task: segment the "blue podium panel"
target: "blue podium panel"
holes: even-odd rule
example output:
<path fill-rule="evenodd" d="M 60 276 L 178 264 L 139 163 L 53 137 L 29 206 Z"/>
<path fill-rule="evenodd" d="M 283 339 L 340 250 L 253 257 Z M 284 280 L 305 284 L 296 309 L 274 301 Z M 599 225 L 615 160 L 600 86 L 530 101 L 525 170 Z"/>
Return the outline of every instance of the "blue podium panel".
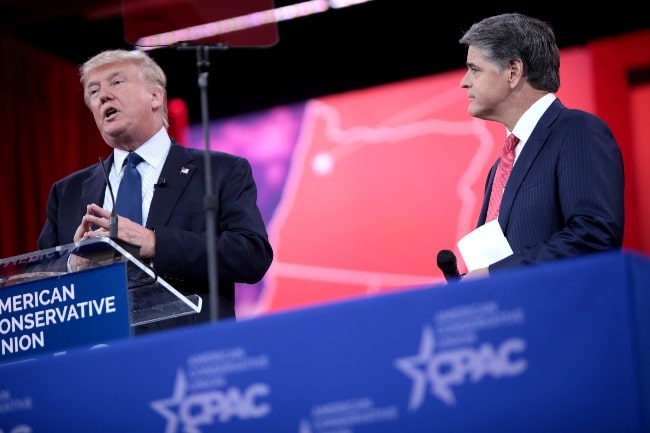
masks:
<path fill-rule="evenodd" d="M 109 347 L 93 350 L 73 350 L 64 356 L 0 367 L 0 431 L 51 431 L 111 433 L 118 431 L 159 432 L 294 432 L 298 433 L 541 432 L 613 432 L 640 433 L 649 431 L 647 319 L 639 326 L 638 319 L 650 313 L 648 290 L 650 266 L 646 260 L 630 253 L 611 253 L 494 274 L 489 279 L 419 288 L 238 322 L 226 321 L 116 341 Z"/>
<path fill-rule="evenodd" d="M 121 263 L 99 268 L 26 282 L 0 289 L 0 364 L 29 360 L 47 354 L 61 354 L 69 347 L 84 346 L 129 336 L 128 301 L 127 296 L 125 263 Z"/>

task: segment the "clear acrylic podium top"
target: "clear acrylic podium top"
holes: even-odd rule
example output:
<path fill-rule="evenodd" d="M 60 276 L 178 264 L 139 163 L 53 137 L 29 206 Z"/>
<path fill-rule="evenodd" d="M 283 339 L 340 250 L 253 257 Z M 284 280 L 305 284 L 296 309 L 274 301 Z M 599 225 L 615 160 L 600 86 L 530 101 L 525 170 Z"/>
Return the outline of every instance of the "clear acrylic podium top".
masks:
<path fill-rule="evenodd" d="M 144 263 L 134 256 L 125 244 L 106 237 L 100 237 L 6 258 L 0 260 L 0 290 L 4 287 L 75 272 L 68 269 L 68 258 L 71 253 L 86 259 L 87 266 L 83 268 L 85 270 L 121 262 L 126 262 L 129 309 L 129 319 L 131 327 L 185 315 L 200 313 L 202 306 L 202 298 L 195 294 L 183 294 L 157 275 L 154 269 Z"/>

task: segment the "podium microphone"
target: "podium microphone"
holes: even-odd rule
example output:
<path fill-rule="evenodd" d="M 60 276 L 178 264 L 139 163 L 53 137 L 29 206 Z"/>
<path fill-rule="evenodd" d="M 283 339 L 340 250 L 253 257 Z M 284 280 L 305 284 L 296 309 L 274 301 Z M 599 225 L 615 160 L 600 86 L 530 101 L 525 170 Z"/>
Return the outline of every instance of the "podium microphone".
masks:
<path fill-rule="evenodd" d="M 111 198 L 111 200 L 113 205 L 109 221 L 109 239 L 117 243 L 127 250 L 130 254 L 139 259 L 139 254 L 140 246 L 131 243 L 127 241 L 118 239 L 118 218 L 116 202 L 109 178 L 108 172 L 104 164 L 103 158 L 100 155 L 99 160 L 107 185 Z"/>
<path fill-rule="evenodd" d="M 108 172 L 104 164 L 103 158 L 100 155 L 99 160 L 108 188 L 111 197 L 112 205 L 112 209 L 109 222 L 109 238 L 113 240 L 117 240 L 118 232 L 118 218 L 116 206 L 116 202 L 109 178 Z"/>
<path fill-rule="evenodd" d="M 449 282 L 459 279 L 460 275 L 457 264 L 457 259 L 455 255 L 452 251 L 448 250 L 440 250 L 437 256 L 437 265 L 442 272 L 446 280 Z"/>

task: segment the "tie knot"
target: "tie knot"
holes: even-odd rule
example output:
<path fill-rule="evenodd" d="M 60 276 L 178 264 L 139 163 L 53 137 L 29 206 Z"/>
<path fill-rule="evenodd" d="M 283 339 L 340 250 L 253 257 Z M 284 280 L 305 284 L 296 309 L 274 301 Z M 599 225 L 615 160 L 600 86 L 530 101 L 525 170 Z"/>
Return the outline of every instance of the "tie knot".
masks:
<path fill-rule="evenodd" d="M 143 159 L 140 155 L 135 152 L 129 152 L 124 162 L 124 165 L 129 164 L 136 166 L 141 162 L 143 161 Z"/>
<path fill-rule="evenodd" d="M 504 153 L 508 153 L 513 151 L 517 144 L 518 144 L 519 140 L 514 134 L 510 134 L 506 139 L 503 149 Z"/>

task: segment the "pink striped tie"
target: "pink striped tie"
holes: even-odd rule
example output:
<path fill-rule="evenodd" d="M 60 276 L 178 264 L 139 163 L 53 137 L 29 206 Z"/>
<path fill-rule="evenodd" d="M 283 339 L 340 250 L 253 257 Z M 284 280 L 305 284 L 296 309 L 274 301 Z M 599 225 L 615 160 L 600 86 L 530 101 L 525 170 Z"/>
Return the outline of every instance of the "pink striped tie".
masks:
<path fill-rule="evenodd" d="M 497 219 L 502 198 L 505 187 L 507 181 L 513 166 L 515 158 L 515 148 L 519 141 L 519 139 L 511 133 L 507 138 L 504 144 L 499 164 L 497 168 L 492 187 L 486 220 L 488 222 Z"/>

